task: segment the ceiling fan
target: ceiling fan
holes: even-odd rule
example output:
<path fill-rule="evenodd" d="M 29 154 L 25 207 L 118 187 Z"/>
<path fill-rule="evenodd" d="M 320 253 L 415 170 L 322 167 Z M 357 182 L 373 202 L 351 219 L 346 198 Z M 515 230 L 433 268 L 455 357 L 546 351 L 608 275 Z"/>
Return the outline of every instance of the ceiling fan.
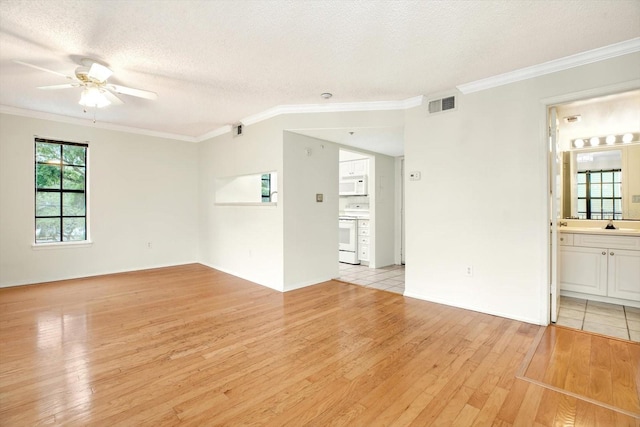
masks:
<path fill-rule="evenodd" d="M 50 90 L 54 90 L 72 88 L 82 88 L 79 104 L 88 107 L 102 108 L 111 104 L 118 105 L 123 104 L 123 101 L 114 94 L 127 95 L 152 100 L 157 99 L 158 95 L 154 92 L 108 83 L 108 78 L 114 73 L 109 68 L 89 58 L 85 58 L 80 61 L 82 65 L 76 68 L 73 76 L 68 75 L 32 64 L 14 59 L 15 63 L 57 75 L 72 81 L 70 83 L 55 85 L 38 87 L 39 89 Z"/>

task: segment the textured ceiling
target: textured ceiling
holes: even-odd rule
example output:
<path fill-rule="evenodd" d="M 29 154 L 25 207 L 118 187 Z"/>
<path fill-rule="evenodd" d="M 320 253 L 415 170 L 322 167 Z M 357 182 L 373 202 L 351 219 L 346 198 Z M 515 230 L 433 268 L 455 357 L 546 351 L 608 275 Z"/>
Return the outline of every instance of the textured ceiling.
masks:
<path fill-rule="evenodd" d="M 115 0 L 0 0 L 0 105 L 90 120 L 77 103 L 80 90 L 44 91 L 35 86 L 66 83 L 63 78 L 13 63 L 14 58 L 70 75 L 83 57 L 98 59 L 115 71 L 109 82 L 158 92 L 159 100 L 152 101 L 121 95 L 126 104 L 99 109 L 97 121 L 195 138 L 278 105 L 388 101 L 397 101 L 450 89 L 462 84 L 638 37 L 640 33 L 640 2 L 636 0 L 590 1 L 311 1 L 265 0 L 261 1 Z M 334 97 L 327 101 L 320 98 L 321 92 L 332 92 Z"/>

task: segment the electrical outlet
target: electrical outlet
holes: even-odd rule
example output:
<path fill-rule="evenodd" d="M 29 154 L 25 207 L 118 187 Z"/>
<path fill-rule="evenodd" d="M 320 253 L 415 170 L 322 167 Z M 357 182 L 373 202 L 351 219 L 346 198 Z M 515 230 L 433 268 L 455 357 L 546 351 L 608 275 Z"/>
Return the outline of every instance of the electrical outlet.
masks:
<path fill-rule="evenodd" d="M 150 250 L 152 247 L 152 243 L 150 242 L 148 242 L 147 245 Z"/>
<path fill-rule="evenodd" d="M 469 277 L 472 277 L 473 275 L 473 266 L 469 265 L 465 267 L 465 275 Z"/>
<path fill-rule="evenodd" d="M 417 171 L 415 171 L 409 173 L 409 179 L 412 181 L 416 181 L 421 179 L 421 172 Z"/>

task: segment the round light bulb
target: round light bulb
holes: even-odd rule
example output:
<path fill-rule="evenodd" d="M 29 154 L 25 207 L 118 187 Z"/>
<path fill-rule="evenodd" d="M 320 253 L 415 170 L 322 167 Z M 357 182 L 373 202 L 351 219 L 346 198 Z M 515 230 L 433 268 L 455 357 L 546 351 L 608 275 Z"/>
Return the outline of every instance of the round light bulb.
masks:
<path fill-rule="evenodd" d="M 630 143 L 633 139 L 633 134 L 629 133 L 625 133 L 627 134 L 624 134 L 622 139 L 623 143 Z"/>
<path fill-rule="evenodd" d="M 616 140 L 616 136 L 614 135 L 608 135 L 606 138 L 606 142 L 608 145 L 612 145 L 614 144 Z"/>
<path fill-rule="evenodd" d="M 574 142 L 574 146 L 577 148 L 581 148 L 584 147 L 584 140 L 582 139 L 576 139 Z"/>
<path fill-rule="evenodd" d="M 600 141 L 601 140 L 597 137 L 591 137 L 589 141 L 591 146 L 595 146 L 599 145 Z"/>

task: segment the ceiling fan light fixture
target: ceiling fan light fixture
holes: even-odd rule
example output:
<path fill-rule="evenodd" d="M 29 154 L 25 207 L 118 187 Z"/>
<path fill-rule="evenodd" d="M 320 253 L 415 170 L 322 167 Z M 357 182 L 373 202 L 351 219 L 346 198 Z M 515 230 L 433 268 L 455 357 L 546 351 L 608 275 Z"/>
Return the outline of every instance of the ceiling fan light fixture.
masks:
<path fill-rule="evenodd" d="M 94 87 L 90 87 L 84 89 L 81 94 L 79 104 L 83 106 L 88 107 L 102 108 L 107 106 L 111 104 L 111 103 L 98 88 Z"/>

